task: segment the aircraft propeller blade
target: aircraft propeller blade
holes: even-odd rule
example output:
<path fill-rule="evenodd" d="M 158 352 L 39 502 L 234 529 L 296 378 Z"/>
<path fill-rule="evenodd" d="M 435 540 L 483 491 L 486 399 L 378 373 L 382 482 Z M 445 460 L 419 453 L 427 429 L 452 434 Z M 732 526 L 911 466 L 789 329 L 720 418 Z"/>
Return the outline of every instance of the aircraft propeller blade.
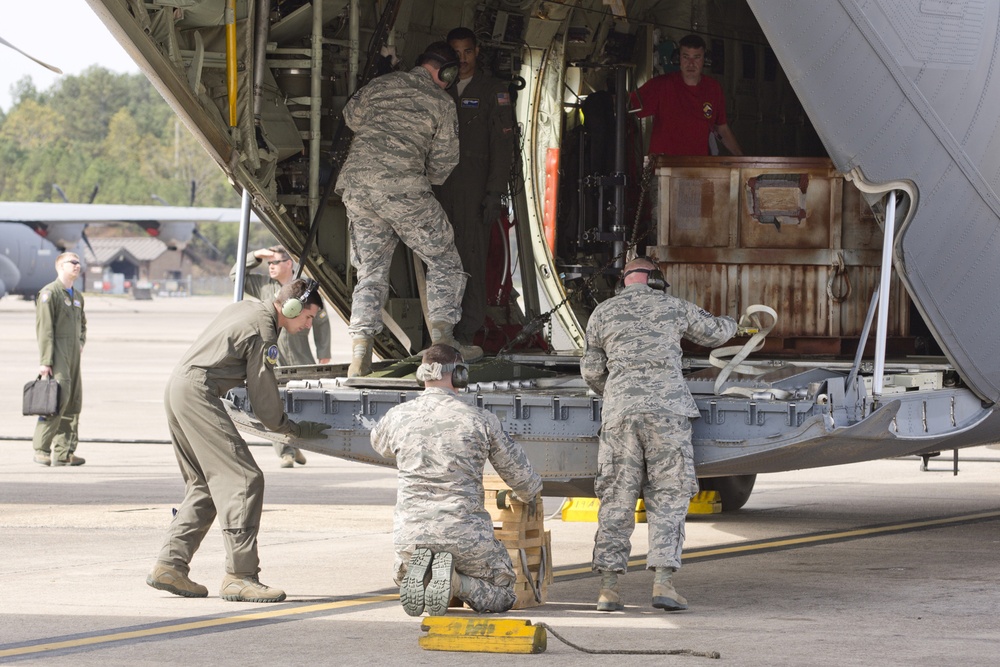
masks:
<path fill-rule="evenodd" d="M 88 200 L 88 204 L 92 204 L 94 201 L 98 193 L 99 189 L 99 184 L 95 184 L 95 185 L 92 191 Z"/>
<path fill-rule="evenodd" d="M 65 203 L 70 203 L 65 193 L 58 184 L 53 183 L 52 186 L 54 190 L 58 193 Z"/>
<path fill-rule="evenodd" d="M 96 254 L 85 232 L 86 226 L 85 226 L 83 231 L 81 231 L 81 238 L 84 242 L 89 250 L 92 256 L 96 258 Z"/>
<path fill-rule="evenodd" d="M 42 66 L 57 74 L 63 74 L 62 70 L 57 67 L 48 64 L 26 53 L 1 37 L 0 38 L 0 43 L 14 50 L 33 61 Z"/>

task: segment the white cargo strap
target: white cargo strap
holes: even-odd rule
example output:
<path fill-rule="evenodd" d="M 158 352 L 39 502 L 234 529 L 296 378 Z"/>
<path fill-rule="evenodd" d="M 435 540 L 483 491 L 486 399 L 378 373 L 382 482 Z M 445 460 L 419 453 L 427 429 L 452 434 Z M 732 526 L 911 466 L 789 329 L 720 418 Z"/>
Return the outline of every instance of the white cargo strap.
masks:
<path fill-rule="evenodd" d="M 709 360 L 712 365 L 722 369 L 718 375 L 714 385 L 715 394 L 752 396 L 754 392 L 752 388 L 732 387 L 723 392 L 719 392 L 722 386 L 733 372 L 743 374 L 758 375 L 768 370 L 752 362 L 743 363 L 746 357 L 762 348 L 766 337 L 776 324 L 777 316 L 775 310 L 765 305 L 753 305 L 748 307 L 740 321 L 740 328 L 753 328 L 757 330 L 745 344 L 718 348 L 710 353 Z M 768 389 L 775 398 L 785 398 L 789 393 L 782 390 Z M 770 322 L 766 324 L 761 323 L 761 314 L 770 317 Z"/>

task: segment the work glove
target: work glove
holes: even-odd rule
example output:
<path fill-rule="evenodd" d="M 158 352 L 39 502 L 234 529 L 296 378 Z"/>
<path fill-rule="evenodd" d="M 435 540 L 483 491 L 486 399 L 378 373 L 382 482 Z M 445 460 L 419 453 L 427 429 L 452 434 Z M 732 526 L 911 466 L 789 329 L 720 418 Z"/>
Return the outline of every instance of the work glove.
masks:
<path fill-rule="evenodd" d="M 507 209 L 503 203 L 501 194 L 497 193 L 487 193 L 482 203 L 483 213 L 482 223 L 487 226 L 491 225 L 499 218 L 507 213 Z"/>
<path fill-rule="evenodd" d="M 301 422 L 293 422 L 292 435 L 298 438 L 305 439 L 325 439 L 329 436 L 322 432 L 331 426 L 324 423 L 309 421 L 303 421 Z"/>

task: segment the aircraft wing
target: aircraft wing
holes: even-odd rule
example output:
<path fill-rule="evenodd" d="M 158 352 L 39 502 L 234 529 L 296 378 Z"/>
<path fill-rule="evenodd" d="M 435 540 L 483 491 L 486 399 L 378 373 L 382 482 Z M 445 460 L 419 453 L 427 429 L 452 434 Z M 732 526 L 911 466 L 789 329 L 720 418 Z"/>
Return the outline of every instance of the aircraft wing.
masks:
<path fill-rule="evenodd" d="M 140 223 L 151 222 L 231 223 L 240 221 L 240 208 L 217 208 L 140 205 L 54 203 L 46 202 L 0 202 L 0 221 L 31 223 L 105 223 L 128 222 Z M 261 222 L 255 213 L 251 212 L 251 222 Z"/>
<path fill-rule="evenodd" d="M 996 307 L 995 288 L 1000 282 L 1000 134 L 995 120 L 1000 83 L 994 69 L 1000 44 L 1000 3 L 985 1 L 916 3 L 909 0 L 802 2 L 748 1 L 836 167 L 882 193 L 895 186 L 882 185 L 905 178 L 914 190 L 894 247 L 894 265 L 941 347 L 977 394 L 994 402 L 1000 400 L 1000 358 L 995 349 L 996 333 L 1000 328 L 1000 308 Z"/>

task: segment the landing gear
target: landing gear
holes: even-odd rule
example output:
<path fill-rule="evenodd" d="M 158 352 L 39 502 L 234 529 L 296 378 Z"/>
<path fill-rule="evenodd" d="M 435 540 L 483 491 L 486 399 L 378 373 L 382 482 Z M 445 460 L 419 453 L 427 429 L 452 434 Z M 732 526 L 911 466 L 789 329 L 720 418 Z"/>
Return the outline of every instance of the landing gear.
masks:
<path fill-rule="evenodd" d="M 723 513 L 738 510 L 744 506 L 748 500 L 755 484 L 756 474 L 703 478 L 698 479 L 700 491 L 716 491 L 720 493 Z"/>

